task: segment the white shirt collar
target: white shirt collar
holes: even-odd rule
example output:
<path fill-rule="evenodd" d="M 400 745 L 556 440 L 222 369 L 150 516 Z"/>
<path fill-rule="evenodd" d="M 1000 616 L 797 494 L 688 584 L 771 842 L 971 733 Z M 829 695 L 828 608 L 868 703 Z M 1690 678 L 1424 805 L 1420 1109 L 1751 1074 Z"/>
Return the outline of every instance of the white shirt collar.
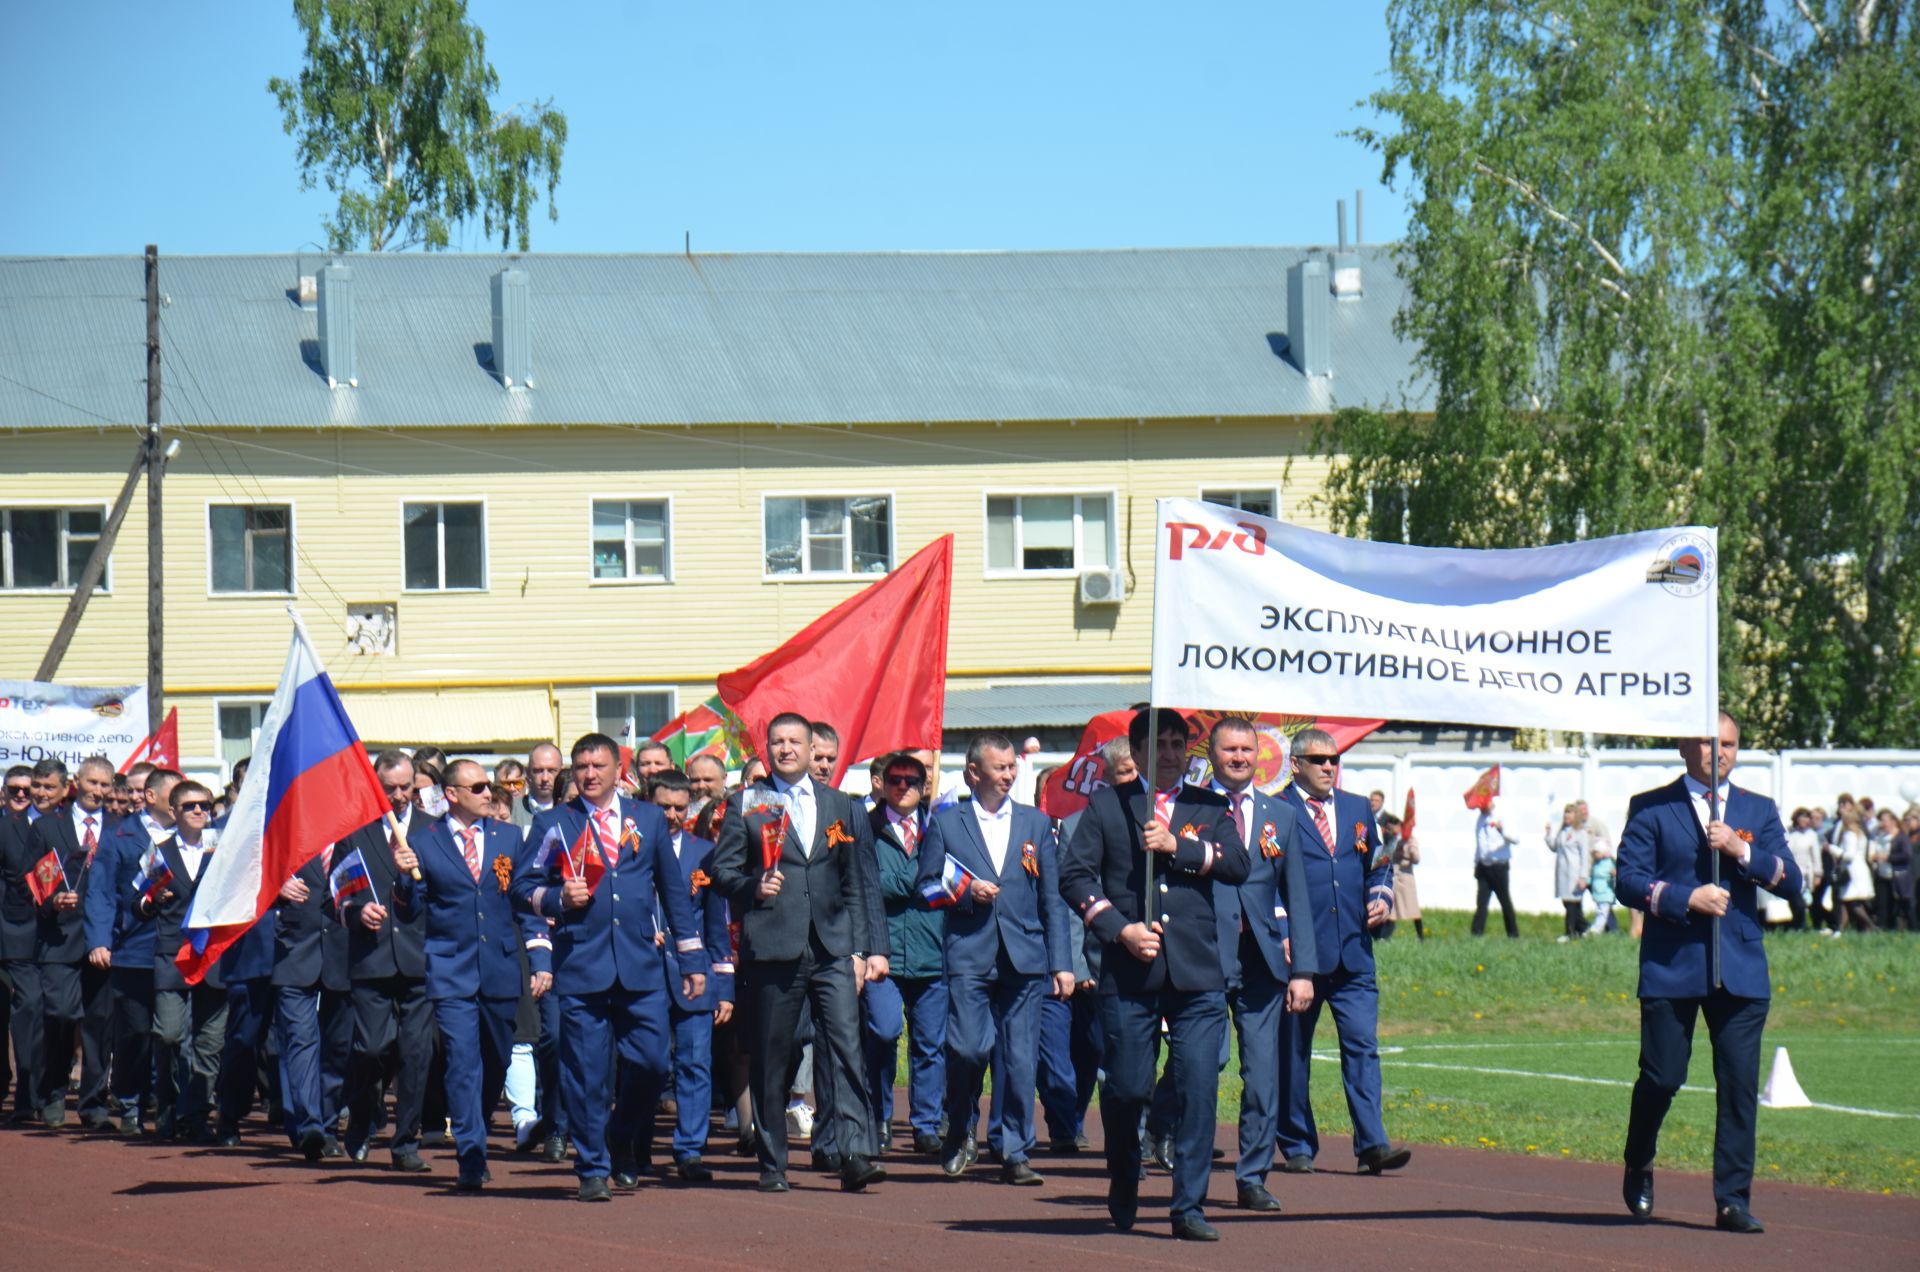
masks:
<path fill-rule="evenodd" d="M 809 795 L 813 794 L 813 785 L 810 773 L 803 773 L 798 780 L 790 783 L 777 774 L 770 775 L 776 791 L 783 795 L 792 794 Z"/>
<path fill-rule="evenodd" d="M 96 838 L 104 827 L 105 821 L 104 809 L 97 809 L 89 812 L 76 802 L 72 807 L 73 822 L 77 835 L 84 838 L 87 819 L 93 818 L 96 829 Z"/>
<path fill-rule="evenodd" d="M 976 799 L 970 801 L 977 817 L 982 821 L 993 821 L 1010 820 L 1015 802 L 1009 797 L 1002 802 L 998 811 L 990 812 Z"/>
<path fill-rule="evenodd" d="M 1691 774 L 1683 774 L 1683 781 L 1691 799 L 1706 800 L 1708 793 L 1708 786 L 1694 778 Z M 1731 785 L 1729 780 L 1723 780 L 1719 785 L 1719 798 L 1721 807 L 1724 810 L 1730 794 Z"/>

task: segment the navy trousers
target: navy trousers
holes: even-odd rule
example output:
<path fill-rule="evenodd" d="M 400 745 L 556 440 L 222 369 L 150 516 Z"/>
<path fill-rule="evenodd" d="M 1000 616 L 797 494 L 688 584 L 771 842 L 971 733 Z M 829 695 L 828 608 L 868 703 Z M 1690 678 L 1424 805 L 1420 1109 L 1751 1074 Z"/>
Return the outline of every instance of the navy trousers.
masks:
<path fill-rule="evenodd" d="M 6 970 L 9 986 L 10 1014 L 8 1024 L 14 1063 L 14 1120 L 38 1119 L 42 1108 L 39 1073 L 44 1061 L 44 999 L 41 966 L 30 958 L 6 961 Z"/>
<path fill-rule="evenodd" d="M 948 1136 L 947 1153 L 954 1151 L 977 1120 L 980 1094 L 988 1061 L 996 1060 L 995 1088 L 1002 1093 L 999 1149 L 1004 1163 L 1026 1162 L 1034 1143 L 1034 1097 L 1038 1059 L 1039 1012 L 1047 977 L 1016 972 L 1002 955 L 1001 965 L 992 976 L 948 976 L 949 1005 L 946 1043 Z"/>
<path fill-rule="evenodd" d="M 1637 1081 L 1633 1088 L 1624 1162 L 1629 1169 L 1648 1169 L 1654 1161 L 1661 1122 L 1688 1073 L 1696 1018 L 1705 1015 L 1711 1041 L 1717 1100 L 1714 1152 L 1714 1192 L 1717 1206 L 1749 1206 L 1754 1163 L 1761 1041 L 1769 1006 L 1768 1000 L 1735 997 L 1721 989 L 1704 998 L 1641 999 L 1642 1040 Z"/>
<path fill-rule="evenodd" d="M 576 1150 L 575 1172 L 581 1179 L 609 1176 L 612 1166 L 609 1139 L 624 1161 L 638 1150 L 642 1118 L 651 1119 L 669 1072 L 668 990 L 661 986 L 643 990 L 613 989 L 592 994 L 560 996 L 560 1079 L 569 1131 Z M 619 1109 L 619 1118 L 610 1125 L 609 1096 Z M 610 1091 L 615 1071 L 619 1073 L 618 1091 Z"/>
<path fill-rule="evenodd" d="M 669 1008 L 673 1052 L 672 1065 L 672 1091 L 678 1112 L 671 1143 L 673 1160 L 678 1163 L 702 1157 L 711 1117 L 713 1076 L 713 1014 L 711 1010 L 686 1011 L 676 1000 Z M 650 1142 L 650 1119 L 643 1125 L 642 1140 Z M 645 1148 L 640 1155 L 643 1159 L 648 1155 Z"/>
<path fill-rule="evenodd" d="M 464 1177 L 480 1176 L 485 1169 L 487 1119 L 500 1094 L 511 1052 L 518 998 L 441 998 L 434 1001 L 434 1015 L 446 1058 L 445 1091 L 460 1174 Z"/>
<path fill-rule="evenodd" d="M 534 1045 L 534 1057 L 537 1077 L 539 1114 L 546 1122 L 549 1133 L 565 1137 L 569 1132 L 560 1079 L 560 1007 L 558 994 L 550 991 L 534 1001 L 540 1024 L 540 1038 Z"/>
<path fill-rule="evenodd" d="M 275 1017 L 276 991 L 267 977 L 232 982 L 227 986 L 228 1002 L 227 1027 L 221 1059 L 218 1100 L 220 1128 L 235 1132 L 251 1109 L 260 1078 L 260 1061 Z"/>
<path fill-rule="evenodd" d="M 1263 1185 L 1275 1153 L 1280 1111 L 1282 1018 L 1285 1014 L 1285 985 L 1275 981 L 1268 966 L 1257 950 L 1242 950 L 1242 985 L 1229 992 L 1228 999 L 1238 1040 L 1242 1088 L 1241 1111 L 1238 1127 L 1238 1157 L 1235 1172 L 1237 1186 Z"/>
<path fill-rule="evenodd" d="M 1220 1070 L 1218 1058 L 1228 1022 L 1224 992 L 1186 993 L 1170 989 L 1143 995 L 1106 994 L 1101 996 L 1102 1027 L 1105 1041 L 1105 1081 L 1102 1088 L 1102 1118 L 1109 1178 L 1137 1180 L 1141 1161 L 1140 1124 L 1153 1090 L 1162 1016 L 1168 1021 L 1169 1067 L 1175 1094 L 1174 1158 L 1171 1219 L 1202 1215 L 1211 1163 Z"/>
<path fill-rule="evenodd" d="M 862 1045 L 870 1113 L 868 1120 L 876 1141 L 868 1150 L 869 1155 L 883 1147 L 891 1132 L 896 1062 L 900 1038 L 905 1029 L 904 1000 L 900 984 L 891 978 L 866 984 L 861 993 Z"/>
<path fill-rule="evenodd" d="M 1341 971 L 1314 976 L 1315 999 L 1307 1013 L 1282 1015 L 1282 1060 L 1278 1146 L 1282 1156 L 1317 1156 L 1318 1138 L 1309 1091 L 1312 1038 L 1323 1007 L 1332 1011 L 1339 1041 L 1342 1079 L 1353 1131 L 1353 1148 L 1356 1155 L 1387 1145 L 1381 1109 L 1381 1077 L 1377 1040 L 1378 992 L 1374 973 Z"/>
<path fill-rule="evenodd" d="M 155 990 L 152 966 L 123 968 L 116 965 L 110 970 L 113 989 L 113 1032 L 111 1088 L 113 1100 L 121 1117 L 140 1118 L 142 1101 L 152 1090 L 152 1020 Z"/>
<path fill-rule="evenodd" d="M 287 1133 L 295 1146 L 312 1129 L 334 1135 L 343 1106 L 346 1078 L 352 1055 L 353 1019 L 349 994 L 312 987 L 275 986 L 274 1034 L 278 1050 L 282 1098 L 287 1112 Z"/>
<path fill-rule="evenodd" d="M 394 1078 L 394 1107 L 390 1148 L 394 1158 L 418 1152 L 428 1076 L 433 1052 L 433 1003 L 426 995 L 424 979 L 393 977 L 353 982 L 350 992 L 354 1039 L 347 1098 L 349 1115 L 347 1147 L 352 1150 L 365 1144 L 381 1112 L 385 1079 Z"/>

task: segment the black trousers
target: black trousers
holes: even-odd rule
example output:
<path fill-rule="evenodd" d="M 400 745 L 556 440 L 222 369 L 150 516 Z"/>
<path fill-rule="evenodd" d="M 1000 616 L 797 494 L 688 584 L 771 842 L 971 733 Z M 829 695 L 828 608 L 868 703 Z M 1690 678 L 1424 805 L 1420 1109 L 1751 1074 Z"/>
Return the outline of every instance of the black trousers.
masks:
<path fill-rule="evenodd" d="M 739 966 L 744 998 L 751 1004 L 751 1082 L 761 1170 L 785 1174 L 788 1164 L 785 1112 L 789 1084 L 800 1047 L 794 1035 L 803 1004 L 810 1006 L 814 1025 L 814 1086 L 817 1093 L 831 1085 L 835 1143 L 840 1146 L 867 1145 L 874 1141 L 868 1124 L 859 1003 L 850 958 L 829 956 L 816 937 L 810 937 L 810 948 L 800 960 L 746 961 Z"/>
<path fill-rule="evenodd" d="M 1761 1041 L 1769 1006 L 1767 1000 L 1736 997 L 1721 989 L 1703 998 L 1641 999 L 1642 1038 L 1638 1078 L 1633 1088 L 1624 1157 L 1628 1169 L 1648 1169 L 1654 1161 L 1660 1127 L 1674 1096 L 1684 1083 L 1690 1060 L 1696 1018 L 1705 1015 L 1711 1041 L 1717 1100 L 1714 1157 L 1714 1191 L 1717 1206 L 1748 1206 L 1754 1165 Z"/>
<path fill-rule="evenodd" d="M 1496 896 L 1500 905 L 1506 933 L 1509 938 L 1518 938 L 1517 922 L 1509 888 L 1510 863 L 1475 864 L 1474 875 L 1477 883 L 1475 912 L 1470 931 L 1475 937 L 1484 934 L 1488 912 L 1489 895 Z"/>
<path fill-rule="evenodd" d="M 85 1121 L 110 1115 L 108 1083 L 112 1051 L 113 997 L 110 970 L 83 963 L 41 965 L 44 1020 L 43 1070 L 40 1075 L 40 1100 L 43 1108 L 64 1104 L 69 1089 L 72 1057 L 77 1035 L 81 1056 L 81 1076 L 76 1099 L 77 1114 Z"/>
<path fill-rule="evenodd" d="M 364 1145 L 379 1114 L 386 1078 L 394 1079 L 394 1116 L 390 1146 L 394 1156 L 418 1152 L 426 1087 L 433 1049 L 434 1017 L 423 979 L 397 977 L 353 982 L 350 993 L 354 1020 L 354 1051 L 348 1083 L 348 1148 Z"/>
<path fill-rule="evenodd" d="M 121 1116 L 139 1118 L 143 1101 L 153 1090 L 152 1032 L 155 991 L 153 970 L 150 962 L 146 966 L 123 967 L 116 965 L 110 970 L 113 992 L 113 1052 L 111 1090 Z"/>
<path fill-rule="evenodd" d="M 44 1049 L 43 998 L 41 967 L 30 959 L 7 960 L 6 969 L 9 986 L 9 1032 L 13 1055 L 14 1116 L 16 1120 L 37 1119 L 40 1113 L 39 1075 Z"/>

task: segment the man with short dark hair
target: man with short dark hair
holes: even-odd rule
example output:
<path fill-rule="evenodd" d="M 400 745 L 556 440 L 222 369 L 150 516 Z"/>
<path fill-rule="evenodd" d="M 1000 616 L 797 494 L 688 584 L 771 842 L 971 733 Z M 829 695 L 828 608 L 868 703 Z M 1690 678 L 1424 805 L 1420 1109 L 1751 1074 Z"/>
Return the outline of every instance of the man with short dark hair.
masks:
<path fill-rule="evenodd" d="M 908 1111 L 916 1153 L 939 1154 L 946 1096 L 945 1049 L 948 997 L 943 945 L 946 922 L 944 913 L 916 905 L 919 856 L 930 814 L 927 765 L 910 750 L 882 757 L 878 799 L 868 814 L 889 935 L 889 977 L 866 986 L 863 1015 L 871 1014 L 873 1002 L 892 994 L 899 1002 L 889 1015 L 901 1018 L 908 1040 Z M 865 1033 L 869 1095 L 877 1124 L 884 1126 L 891 1120 L 894 1076 L 898 1058 L 898 1035 L 883 1037 L 870 1028 Z"/>
<path fill-rule="evenodd" d="M 228 1010 L 228 999 L 220 965 L 216 963 L 199 984 L 188 985 L 175 960 L 186 938 L 182 927 L 208 859 L 217 849 L 218 835 L 210 830 L 214 794 L 199 782 L 184 780 L 172 784 L 168 796 L 174 819 L 174 834 L 159 846 L 172 878 L 163 888 L 136 899 L 135 912 L 155 923 L 153 1032 L 160 1118 L 183 1142 L 212 1143 L 213 1132 L 208 1123 L 214 1109 Z"/>
<path fill-rule="evenodd" d="M 815 782 L 832 785 L 839 758 L 840 740 L 836 728 L 824 721 L 815 721 L 810 723 L 812 738 L 809 771 Z"/>
<path fill-rule="evenodd" d="M 644 739 L 635 749 L 633 757 L 635 774 L 641 799 L 647 798 L 648 786 L 653 776 L 674 767 L 671 752 L 663 743 Z"/>
<path fill-rule="evenodd" d="M 62 1125 L 72 1055 L 77 1037 L 83 1062 L 76 1110 L 83 1126 L 91 1131 L 108 1127 L 112 999 L 110 970 L 87 955 L 84 902 L 92 883 L 92 865 L 111 834 L 104 802 L 115 770 L 102 756 L 85 759 L 74 776 L 72 803 L 65 809 L 48 809 L 34 825 L 31 855 L 36 861 L 53 852 L 59 857 L 62 880 L 59 890 L 41 907 L 35 957 L 41 966 L 44 1034 L 40 1100 L 43 1122 L 50 1127 Z M 64 765 L 44 760 L 35 768 L 45 791 L 68 785 Z"/>
<path fill-rule="evenodd" d="M 273 905 L 277 915 L 272 975 L 273 1035 L 278 1050 L 288 1138 L 309 1162 L 346 1156 L 337 1138 L 337 1127 L 346 1102 L 346 1086 L 352 1061 L 354 1020 L 348 954 L 349 933 L 340 920 L 329 886 L 331 871 L 342 855 L 339 844 L 330 844 L 287 879 Z"/>
<path fill-rule="evenodd" d="M 685 769 L 690 785 L 691 800 L 688 813 L 689 825 L 708 807 L 725 798 L 727 772 L 724 763 L 713 754 L 701 753 L 687 759 Z"/>
<path fill-rule="evenodd" d="M 1711 1041 L 1717 1100 L 1713 1170 L 1717 1228 L 1756 1235 L 1764 1229 L 1750 1211 L 1762 1036 L 1772 987 L 1757 908 L 1758 890 L 1794 896 L 1804 885 L 1772 800 L 1729 784 L 1740 742 L 1739 724 L 1727 711 L 1719 712 L 1717 739 L 1688 739 L 1678 747 L 1686 772 L 1677 781 L 1633 797 L 1619 847 L 1617 890 L 1621 901 L 1648 915 L 1640 950 L 1641 1050 L 1626 1139 L 1623 1193 L 1630 1214 L 1644 1220 L 1653 1214 L 1653 1165 L 1661 1123 L 1688 1074 L 1695 1020 L 1704 1014 Z M 1719 855 L 1719 883 L 1711 881 L 1710 853 Z"/>
<path fill-rule="evenodd" d="M 6 806 L 0 821 L 0 927 L 0 963 L 7 977 L 7 1029 L 13 1066 L 8 1083 L 14 1088 L 14 1109 L 9 1122 L 20 1125 L 38 1119 L 40 1112 L 37 1087 L 40 1058 L 44 1048 L 42 980 L 34 957 L 38 920 L 37 906 L 26 881 L 34 863 L 28 858 L 33 842 L 29 814 L 33 808 L 34 784 L 32 766 L 14 765 L 5 772 Z"/>

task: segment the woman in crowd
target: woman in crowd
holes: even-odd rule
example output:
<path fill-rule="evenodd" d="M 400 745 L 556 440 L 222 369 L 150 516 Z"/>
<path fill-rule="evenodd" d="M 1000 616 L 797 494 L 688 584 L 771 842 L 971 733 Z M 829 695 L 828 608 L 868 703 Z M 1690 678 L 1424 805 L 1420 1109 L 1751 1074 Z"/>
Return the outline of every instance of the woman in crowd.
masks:
<path fill-rule="evenodd" d="M 1886 926 L 1891 930 L 1899 923 L 1909 932 L 1920 929 L 1920 915 L 1916 911 L 1914 868 L 1914 855 L 1920 848 L 1920 805 L 1908 807 L 1889 846 L 1889 859 L 1892 869 L 1892 910 Z"/>
<path fill-rule="evenodd" d="M 1403 922 L 1410 922 L 1418 940 L 1424 940 L 1424 927 L 1414 871 L 1420 859 L 1417 841 L 1412 835 L 1404 834 L 1401 820 L 1392 814 L 1382 814 L 1379 820 L 1384 841 L 1391 823 L 1393 837 L 1390 846 L 1390 859 L 1393 870 L 1393 922 L 1382 929 Z"/>
<path fill-rule="evenodd" d="M 1616 864 L 1614 848 L 1605 839 L 1594 838 L 1589 851 L 1590 863 L 1586 880 L 1586 889 L 1596 908 L 1595 916 L 1586 931 L 1588 935 L 1603 935 L 1612 920 L 1612 908 L 1617 903 L 1614 883 Z"/>
<path fill-rule="evenodd" d="M 1893 879 L 1894 871 L 1891 859 L 1892 843 L 1900 831 L 1900 818 L 1890 809 L 1881 809 L 1868 820 L 1868 858 L 1872 873 L 1874 894 L 1872 912 L 1879 927 L 1890 931 L 1894 925 Z"/>
<path fill-rule="evenodd" d="M 1851 927 L 1869 932 L 1876 927 L 1869 908 L 1874 896 L 1873 872 L 1868 859 L 1869 840 L 1865 821 L 1857 806 L 1850 803 L 1841 812 L 1840 829 L 1833 846 L 1834 867 L 1832 883 L 1838 932 Z"/>
<path fill-rule="evenodd" d="M 1555 893 L 1565 909 L 1565 924 L 1563 933 L 1557 940 L 1563 944 L 1584 934 L 1585 926 L 1582 920 L 1582 893 L 1587 883 L 1591 837 L 1579 823 L 1579 805 L 1570 803 L 1563 809 L 1563 822 L 1557 831 L 1549 825 L 1546 830 L 1546 845 L 1555 853 Z"/>

